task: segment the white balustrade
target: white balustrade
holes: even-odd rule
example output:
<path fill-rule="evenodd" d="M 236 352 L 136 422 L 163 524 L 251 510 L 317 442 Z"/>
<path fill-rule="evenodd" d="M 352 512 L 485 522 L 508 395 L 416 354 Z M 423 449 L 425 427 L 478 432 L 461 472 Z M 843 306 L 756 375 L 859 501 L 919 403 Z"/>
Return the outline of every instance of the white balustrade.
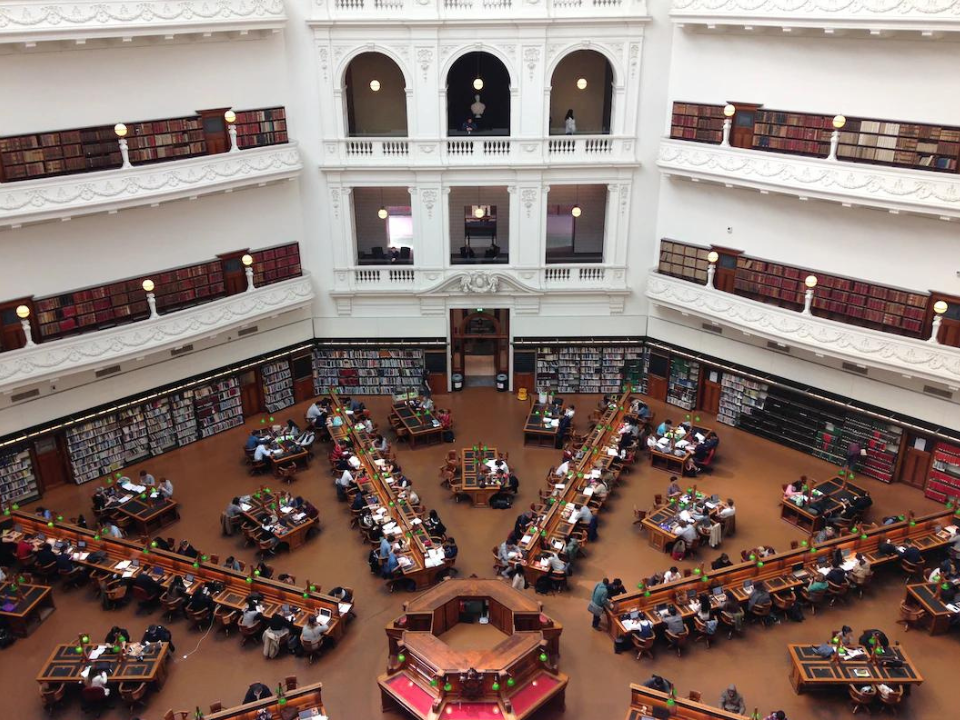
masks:
<path fill-rule="evenodd" d="M 413 283 L 415 279 L 415 270 L 411 269 L 391 269 L 389 272 L 389 281 L 394 284 L 403 283 Z"/>
<path fill-rule="evenodd" d="M 343 275 L 353 278 L 346 286 L 338 289 L 355 290 L 360 292 L 387 293 L 396 291 L 399 286 L 408 290 L 421 291 L 453 279 L 476 274 L 515 279 L 518 284 L 536 290 L 557 290 L 602 289 L 621 290 L 625 288 L 625 268 L 591 264 L 587 265 L 545 265 L 535 269 L 531 275 L 531 268 L 515 268 L 497 265 L 485 266 L 453 266 L 441 269 L 397 268 L 352 268 Z"/>
<path fill-rule="evenodd" d="M 376 284 L 380 282 L 381 276 L 380 270 L 362 269 L 358 269 L 354 271 L 354 280 L 358 285 L 367 284 Z"/>
<path fill-rule="evenodd" d="M 310 22 L 321 23 L 340 20 L 358 20 L 371 19 L 396 20 L 400 11 L 405 20 L 423 21 L 451 19 L 462 20 L 467 19 L 509 21 L 514 18 L 527 20 L 534 19 L 546 20 L 556 18 L 566 19 L 606 17 L 620 17 L 635 22 L 648 20 L 646 0 L 449 0 L 327 0 L 315 0 L 310 3 L 313 13 Z M 496 16 L 491 16 L 491 11 L 497 12 Z"/>

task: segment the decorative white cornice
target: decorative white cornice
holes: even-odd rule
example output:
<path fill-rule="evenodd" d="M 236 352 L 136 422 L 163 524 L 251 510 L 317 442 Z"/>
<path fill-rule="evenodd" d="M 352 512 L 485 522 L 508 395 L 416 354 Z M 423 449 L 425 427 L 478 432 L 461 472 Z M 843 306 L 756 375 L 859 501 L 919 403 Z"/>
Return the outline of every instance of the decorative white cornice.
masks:
<path fill-rule="evenodd" d="M 918 32 L 927 37 L 936 37 L 940 34 L 960 32 L 960 0 L 673 0 L 670 15 L 674 22 L 686 26 L 705 26 L 711 29 L 720 26 L 734 26 L 750 29 L 769 27 L 792 29 L 812 28 L 821 29 L 827 34 L 858 30 L 871 37 L 883 37 L 902 32 Z"/>
<path fill-rule="evenodd" d="M 309 305 L 315 296 L 310 276 L 303 276 L 238 294 L 150 319 L 6 352 L 0 355 L 0 391 L 6 391 L 73 373 L 91 371 L 103 366 L 122 363 L 153 353 L 161 352 L 235 329 L 262 319 Z"/>
<path fill-rule="evenodd" d="M 287 23 L 283 0 L 139 0 L 132 2 L 121 0 L 69 0 L 38 3 L 22 0 L 9 2 L 0 0 L 0 44 L 34 43 L 57 41 L 84 41 L 105 38 L 129 39 L 156 35 L 168 37 L 177 35 L 232 32 L 247 33 L 253 30 L 272 30 L 281 28 Z"/>
<path fill-rule="evenodd" d="M 131 168 L 64 176 L 47 179 L 0 184 L 0 228 L 15 227 L 25 224 L 160 203 L 254 185 L 260 185 L 297 176 L 302 168 L 300 154 L 295 144 L 285 144 L 245 150 L 235 153 L 225 153 Z"/>
<path fill-rule="evenodd" d="M 818 354 L 882 370 L 952 385 L 960 381 L 960 349 L 931 343 L 841 323 L 758 302 L 676 278 L 659 274 L 654 270 L 649 273 L 646 295 L 656 305 L 692 315 L 754 335 Z"/>
<path fill-rule="evenodd" d="M 849 206 L 860 206 L 939 217 L 946 219 L 960 218 L 960 177 L 951 174 L 875 166 L 725 147 L 681 140 L 661 139 L 657 165 L 665 175 L 719 183 L 731 187 L 751 188 L 766 193 L 770 192 L 837 202 Z"/>

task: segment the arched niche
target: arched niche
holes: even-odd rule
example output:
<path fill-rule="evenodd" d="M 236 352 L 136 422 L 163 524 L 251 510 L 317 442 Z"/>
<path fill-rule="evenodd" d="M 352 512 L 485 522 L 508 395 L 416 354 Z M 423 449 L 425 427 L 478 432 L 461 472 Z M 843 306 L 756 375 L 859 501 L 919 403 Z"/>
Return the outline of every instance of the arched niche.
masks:
<path fill-rule="evenodd" d="M 348 135 L 352 137 L 404 137 L 408 136 L 407 119 L 407 101 L 404 75 L 396 62 L 385 54 L 371 51 L 359 54 L 350 61 L 344 75 L 344 96 Z"/>
<path fill-rule="evenodd" d="M 603 54 L 593 50 L 576 50 L 563 57 L 557 65 L 551 77 L 549 116 L 549 131 L 552 136 L 569 132 L 565 122 L 567 114 L 572 110 L 575 123 L 575 134 L 609 134 L 611 130 L 614 74 L 610 62 Z"/>
<path fill-rule="evenodd" d="M 449 136 L 485 135 L 510 135 L 510 74 L 502 61 L 492 54 L 481 51 L 474 51 L 461 56 L 451 66 L 446 78 L 447 126 Z"/>

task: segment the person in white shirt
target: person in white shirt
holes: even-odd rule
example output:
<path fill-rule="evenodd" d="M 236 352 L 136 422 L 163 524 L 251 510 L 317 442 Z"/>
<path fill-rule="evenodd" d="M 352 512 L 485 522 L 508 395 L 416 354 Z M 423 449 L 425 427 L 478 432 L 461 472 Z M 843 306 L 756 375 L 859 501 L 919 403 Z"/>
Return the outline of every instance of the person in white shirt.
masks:
<path fill-rule="evenodd" d="M 115 525 L 108 521 L 102 524 L 101 529 L 101 535 L 111 537 L 117 539 L 123 539 L 123 532 Z"/>
<path fill-rule="evenodd" d="M 572 513 L 570 519 L 571 523 L 583 522 L 585 524 L 589 524 L 593 517 L 592 511 L 585 503 Z"/>
<path fill-rule="evenodd" d="M 416 491 L 411 488 L 408 495 L 409 502 L 414 505 L 420 505 L 420 499 Z"/>
<path fill-rule="evenodd" d="M 567 564 L 562 560 L 561 560 L 557 554 L 551 554 L 546 557 L 549 571 L 560 573 L 565 573 L 567 569 Z"/>
<path fill-rule="evenodd" d="M 503 460 L 499 458 L 495 460 L 489 460 L 485 462 L 486 467 L 490 469 L 492 473 L 496 473 L 501 471 L 505 474 L 509 474 L 509 467 Z"/>
<path fill-rule="evenodd" d="M 273 455 L 282 452 L 281 450 L 273 451 L 270 449 L 268 444 L 264 443 L 257 446 L 253 458 L 255 462 L 262 462 L 268 459 Z"/>
<path fill-rule="evenodd" d="M 166 478 L 161 478 L 158 488 L 158 492 L 168 498 L 173 497 L 174 489 L 172 483 Z"/>
<path fill-rule="evenodd" d="M 566 476 L 569 471 L 569 461 L 565 461 L 556 468 L 555 473 L 556 477 L 562 477 Z"/>
<path fill-rule="evenodd" d="M 433 401 L 431 397 L 425 397 L 421 404 L 422 408 L 427 411 L 432 412 L 435 406 Z"/>
<path fill-rule="evenodd" d="M 677 536 L 683 540 L 689 548 L 696 539 L 697 537 L 697 532 L 694 525 L 685 523 L 682 523 L 676 533 Z"/>
<path fill-rule="evenodd" d="M 680 572 L 676 566 L 673 566 L 663 573 L 663 582 L 667 583 L 681 578 L 682 576 Z"/>
<path fill-rule="evenodd" d="M 368 417 L 361 422 L 361 424 L 367 433 L 372 433 L 374 430 L 374 426 L 372 420 Z"/>
<path fill-rule="evenodd" d="M 569 418 L 573 418 L 575 414 L 575 407 L 571 405 L 567 408 L 565 412 L 565 416 Z"/>
<path fill-rule="evenodd" d="M 306 412 L 306 419 L 311 423 L 315 423 L 317 419 L 322 416 L 323 412 L 320 402 L 318 401 L 309 407 Z"/>
<path fill-rule="evenodd" d="M 353 476 L 350 470 L 344 470 L 341 476 L 338 478 L 337 483 L 345 490 L 350 487 L 354 480 Z"/>
<path fill-rule="evenodd" d="M 733 499 L 728 498 L 726 504 L 727 506 L 719 510 L 718 517 L 722 519 L 728 518 L 734 516 L 736 512 Z"/>
<path fill-rule="evenodd" d="M 149 487 L 153 487 L 155 484 L 155 478 L 145 470 L 141 470 L 139 474 L 139 484 L 143 486 Z"/>
<path fill-rule="evenodd" d="M 104 696 L 107 697 L 110 695 L 110 688 L 107 686 L 108 678 L 106 671 L 102 670 L 95 674 L 91 671 L 88 677 L 88 682 L 89 686 L 103 688 Z"/>
<path fill-rule="evenodd" d="M 593 491 L 592 496 L 601 499 L 605 497 L 609 492 L 607 485 L 605 484 L 603 480 L 599 480 L 593 484 Z"/>

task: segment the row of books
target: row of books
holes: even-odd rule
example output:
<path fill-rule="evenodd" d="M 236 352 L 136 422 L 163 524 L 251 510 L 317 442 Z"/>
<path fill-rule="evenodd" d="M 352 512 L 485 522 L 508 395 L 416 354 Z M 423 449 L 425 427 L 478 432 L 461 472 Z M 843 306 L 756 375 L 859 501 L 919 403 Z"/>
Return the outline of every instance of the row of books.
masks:
<path fill-rule="evenodd" d="M 924 489 L 926 496 L 939 502 L 945 502 L 949 500 L 956 502 L 960 496 L 960 446 L 942 441 L 938 441 L 934 446 L 932 467 Z"/>
<path fill-rule="evenodd" d="M 735 427 L 739 425 L 741 415 L 750 415 L 756 410 L 762 410 L 767 395 L 768 387 L 765 383 L 754 381 L 729 373 L 724 373 L 721 379 L 721 393 L 719 402 L 718 421 Z"/>
<path fill-rule="evenodd" d="M 294 404 L 293 380 L 289 362 L 285 359 L 276 362 L 264 364 L 261 368 L 261 374 L 264 386 L 264 403 L 268 412 L 274 412 Z"/>
<path fill-rule="evenodd" d="M 561 393 L 611 393 L 620 391 L 625 380 L 625 368 L 627 364 L 641 359 L 643 350 L 634 346 L 563 346 L 555 347 L 545 346 L 538 348 L 536 386 L 541 389 L 552 389 Z"/>
<path fill-rule="evenodd" d="M 16 502 L 23 502 L 33 499 L 39 495 L 39 490 L 30 451 L 25 448 L 12 451 L 7 451 L 0 455 L 0 503 L 6 506 Z"/>
<path fill-rule="evenodd" d="M 700 363 L 677 357 L 673 357 L 671 361 L 666 401 L 671 404 L 690 410 L 696 407 L 698 394 L 700 374 Z"/>
<path fill-rule="evenodd" d="M 341 392 L 361 394 L 392 394 L 394 387 L 419 387 L 424 371 L 424 355 L 422 349 L 406 349 L 356 350 L 316 348 L 313 353 L 314 389 L 316 394 L 321 394 L 331 387 L 339 388 Z M 360 371 L 370 371 L 361 376 Z"/>
<path fill-rule="evenodd" d="M 74 480 L 78 485 L 111 474 L 124 466 L 124 447 L 116 415 L 111 414 L 69 428 L 66 434 L 68 451 Z"/>
<path fill-rule="evenodd" d="M 242 401 L 240 395 L 240 385 L 239 378 L 234 376 L 226 378 L 214 384 L 195 389 L 194 404 L 197 418 L 199 422 L 200 437 L 204 438 L 242 424 L 243 420 Z"/>

